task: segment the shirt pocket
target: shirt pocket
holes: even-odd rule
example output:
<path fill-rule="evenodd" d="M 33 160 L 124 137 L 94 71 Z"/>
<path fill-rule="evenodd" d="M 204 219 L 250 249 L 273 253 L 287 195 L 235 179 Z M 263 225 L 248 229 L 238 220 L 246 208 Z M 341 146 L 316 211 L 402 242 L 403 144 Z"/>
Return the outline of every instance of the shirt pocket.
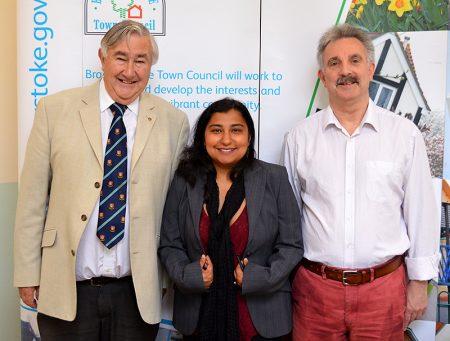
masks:
<path fill-rule="evenodd" d="M 370 160 L 366 162 L 366 180 L 367 182 L 366 193 L 369 199 L 375 202 L 382 203 L 395 203 L 397 198 L 402 191 L 402 180 L 399 162 L 383 161 L 376 161 Z"/>

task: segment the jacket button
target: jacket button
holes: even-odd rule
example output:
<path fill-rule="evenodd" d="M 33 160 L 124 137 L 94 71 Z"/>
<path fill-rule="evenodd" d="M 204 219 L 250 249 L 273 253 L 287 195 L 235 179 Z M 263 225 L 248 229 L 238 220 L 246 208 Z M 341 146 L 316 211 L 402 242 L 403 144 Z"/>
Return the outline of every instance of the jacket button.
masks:
<path fill-rule="evenodd" d="M 94 186 L 96 187 L 94 188 L 100 188 L 100 183 L 99 182 L 95 182 Z"/>
<path fill-rule="evenodd" d="M 81 219 L 82 221 L 86 221 L 87 219 L 87 217 L 84 213 L 82 216 L 81 214 Z"/>
<path fill-rule="evenodd" d="M 71 252 L 72 256 L 75 256 L 75 252 L 72 248 Z"/>

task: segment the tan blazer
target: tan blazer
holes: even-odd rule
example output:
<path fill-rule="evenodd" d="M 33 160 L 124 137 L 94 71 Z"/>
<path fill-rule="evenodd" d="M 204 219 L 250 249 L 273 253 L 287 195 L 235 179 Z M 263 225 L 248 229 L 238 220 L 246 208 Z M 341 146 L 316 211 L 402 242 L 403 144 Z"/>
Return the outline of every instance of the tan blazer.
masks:
<path fill-rule="evenodd" d="M 15 264 L 14 285 L 18 287 L 40 286 L 38 310 L 44 314 L 71 321 L 76 317 L 76 299 L 75 262 L 79 241 L 99 195 L 103 174 L 103 151 L 101 137 L 98 82 L 90 86 L 68 90 L 43 98 L 38 105 L 29 139 L 20 184 L 15 230 Z M 131 268 L 139 310 L 145 322 L 153 324 L 160 322 L 161 304 L 162 269 L 157 258 L 162 213 L 167 191 L 178 161 L 178 157 L 186 143 L 189 131 L 189 124 L 185 114 L 158 97 L 143 92 L 140 97 L 140 105 L 134 145 L 131 160 L 131 172 L 129 178 L 130 244 Z"/>

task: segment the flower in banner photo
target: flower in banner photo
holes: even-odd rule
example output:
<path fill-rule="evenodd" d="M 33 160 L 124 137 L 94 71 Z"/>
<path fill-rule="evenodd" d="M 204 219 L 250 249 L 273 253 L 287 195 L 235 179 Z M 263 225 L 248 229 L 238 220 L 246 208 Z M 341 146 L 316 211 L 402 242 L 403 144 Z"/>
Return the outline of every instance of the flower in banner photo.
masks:
<path fill-rule="evenodd" d="M 426 31 L 447 30 L 449 26 L 448 23 L 448 0 L 352 0 L 347 17 L 346 22 L 354 26 L 362 28 L 370 32 L 397 32 Z"/>

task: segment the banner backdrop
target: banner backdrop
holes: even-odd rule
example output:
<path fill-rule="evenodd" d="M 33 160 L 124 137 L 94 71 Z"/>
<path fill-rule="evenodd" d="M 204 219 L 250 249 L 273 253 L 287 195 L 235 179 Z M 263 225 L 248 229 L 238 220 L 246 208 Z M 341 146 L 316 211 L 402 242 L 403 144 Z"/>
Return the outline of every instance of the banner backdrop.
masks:
<path fill-rule="evenodd" d="M 97 54 L 102 35 L 114 24 L 127 18 L 143 22 L 156 37 L 160 51 L 159 62 L 153 66 L 146 91 L 161 96 L 187 113 L 192 126 L 200 112 L 212 101 L 228 96 L 244 101 L 253 117 L 257 131 L 257 151 L 261 159 L 275 163 L 279 161 L 284 135 L 297 122 L 320 107 L 326 99 L 318 86 L 315 51 L 319 37 L 329 26 L 345 21 L 359 0 L 290 1 L 286 0 L 207 0 L 74 0 L 60 1 L 38 0 L 18 0 L 18 47 L 19 169 L 22 165 L 25 147 L 37 102 L 44 96 L 68 88 L 90 84 L 103 76 Z M 33 325 L 33 316 L 25 317 L 31 310 L 23 306 L 23 320 Z"/>

